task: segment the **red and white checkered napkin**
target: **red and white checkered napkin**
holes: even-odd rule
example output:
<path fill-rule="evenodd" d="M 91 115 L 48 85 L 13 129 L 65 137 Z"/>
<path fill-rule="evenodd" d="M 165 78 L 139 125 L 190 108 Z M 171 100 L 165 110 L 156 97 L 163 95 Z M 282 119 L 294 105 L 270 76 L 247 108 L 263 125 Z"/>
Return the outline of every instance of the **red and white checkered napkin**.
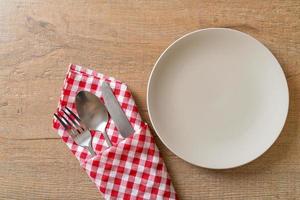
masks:
<path fill-rule="evenodd" d="M 55 118 L 53 122 L 54 128 L 58 130 L 58 133 L 76 157 L 91 179 L 106 199 L 176 199 L 176 193 L 173 187 L 166 168 L 153 137 L 150 133 L 147 124 L 142 121 L 132 96 L 125 84 L 110 77 L 105 76 L 92 70 L 86 69 L 76 65 L 70 65 L 64 84 L 60 100 L 58 106 L 58 111 L 62 107 L 66 106 L 70 108 L 76 113 L 75 104 L 75 97 L 78 92 L 82 90 L 90 91 L 101 98 L 101 85 L 103 81 L 109 82 L 111 87 L 121 106 L 133 127 L 136 132 L 129 137 L 124 139 L 118 132 L 114 122 L 110 119 L 106 128 L 107 133 L 110 137 L 113 145 L 112 147 L 108 147 L 102 134 L 97 132 L 92 131 L 93 139 L 93 146 L 97 155 L 92 157 L 86 149 L 78 146 Z"/>

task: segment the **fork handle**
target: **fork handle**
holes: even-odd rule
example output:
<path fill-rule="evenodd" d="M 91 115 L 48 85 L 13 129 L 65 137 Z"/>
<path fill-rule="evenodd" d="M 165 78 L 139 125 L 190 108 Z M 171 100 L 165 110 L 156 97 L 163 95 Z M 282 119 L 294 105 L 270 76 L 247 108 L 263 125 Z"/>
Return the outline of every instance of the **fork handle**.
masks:
<path fill-rule="evenodd" d="M 88 147 L 87 145 L 87 148 L 91 155 L 94 156 L 96 155 L 95 151 L 94 151 L 91 143 Z"/>
<path fill-rule="evenodd" d="M 108 146 L 111 147 L 112 145 L 111 141 L 105 130 L 101 133 L 103 133 L 105 140 Z"/>

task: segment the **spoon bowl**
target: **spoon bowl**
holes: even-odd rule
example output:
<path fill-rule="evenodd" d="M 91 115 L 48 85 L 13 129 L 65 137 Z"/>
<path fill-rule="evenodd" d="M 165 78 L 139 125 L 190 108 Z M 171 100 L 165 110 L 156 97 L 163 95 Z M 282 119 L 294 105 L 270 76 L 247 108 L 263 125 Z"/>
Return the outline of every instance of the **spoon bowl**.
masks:
<path fill-rule="evenodd" d="M 82 121 L 90 130 L 94 130 L 99 131 L 104 134 L 105 139 L 108 145 L 112 146 L 111 142 L 105 130 L 108 120 L 108 113 L 105 106 L 104 105 L 97 96 L 87 91 L 80 91 L 76 96 L 75 102 L 78 114 Z"/>

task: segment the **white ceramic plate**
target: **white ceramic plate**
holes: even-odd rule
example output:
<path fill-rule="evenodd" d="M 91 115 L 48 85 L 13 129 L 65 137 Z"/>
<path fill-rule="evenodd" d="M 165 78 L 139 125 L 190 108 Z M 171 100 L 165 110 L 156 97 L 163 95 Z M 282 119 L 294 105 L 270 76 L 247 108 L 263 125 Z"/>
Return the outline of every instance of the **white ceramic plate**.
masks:
<path fill-rule="evenodd" d="M 183 159 L 193 164 L 208 168 L 220 169 L 236 167 L 249 162 L 261 155 L 272 145 L 279 135 L 283 127 L 287 115 L 289 102 L 287 81 L 280 65 L 276 59 L 266 47 L 254 38 L 244 33 L 235 30 L 222 28 L 211 28 L 193 32 L 181 37 L 165 50 L 156 63 L 149 79 L 147 95 L 147 104 L 152 124 L 159 137 L 170 150 Z"/>

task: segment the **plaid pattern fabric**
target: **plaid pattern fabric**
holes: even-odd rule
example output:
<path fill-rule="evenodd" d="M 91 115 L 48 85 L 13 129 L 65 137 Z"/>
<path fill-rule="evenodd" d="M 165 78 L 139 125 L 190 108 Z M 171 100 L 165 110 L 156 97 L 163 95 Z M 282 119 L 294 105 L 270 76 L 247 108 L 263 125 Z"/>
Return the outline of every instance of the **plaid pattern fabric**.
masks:
<path fill-rule="evenodd" d="M 135 133 L 124 139 L 118 132 L 113 120 L 109 119 L 106 129 L 107 133 L 111 139 L 113 146 L 108 147 L 102 134 L 98 132 L 91 131 L 93 138 L 93 147 L 97 155 L 92 157 L 86 149 L 79 146 L 74 142 L 69 134 L 57 120 L 53 118 L 53 127 L 57 130 L 59 135 L 79 161 L 81 165 L 106 199 L 176 199 L 176 193 L 173 187 L 166 168 L 153 137 L 150 133 L 147 124 L 142 121 L 132 96 L 125 84 L 113 78 L 105 76 L 92 70 L 86 69 L 76 65 L 70 65 L 64 84 L 57 110 L 59 112 L 61 108 L 67 106 L 76 113 L 75 104 L 75 98 L 77 93 L 82 90 L 89 91 L 93 93 L 101 99 L 101 85 L 104 80 L 109 83 L 116 97 L 134 129 Z"/>

